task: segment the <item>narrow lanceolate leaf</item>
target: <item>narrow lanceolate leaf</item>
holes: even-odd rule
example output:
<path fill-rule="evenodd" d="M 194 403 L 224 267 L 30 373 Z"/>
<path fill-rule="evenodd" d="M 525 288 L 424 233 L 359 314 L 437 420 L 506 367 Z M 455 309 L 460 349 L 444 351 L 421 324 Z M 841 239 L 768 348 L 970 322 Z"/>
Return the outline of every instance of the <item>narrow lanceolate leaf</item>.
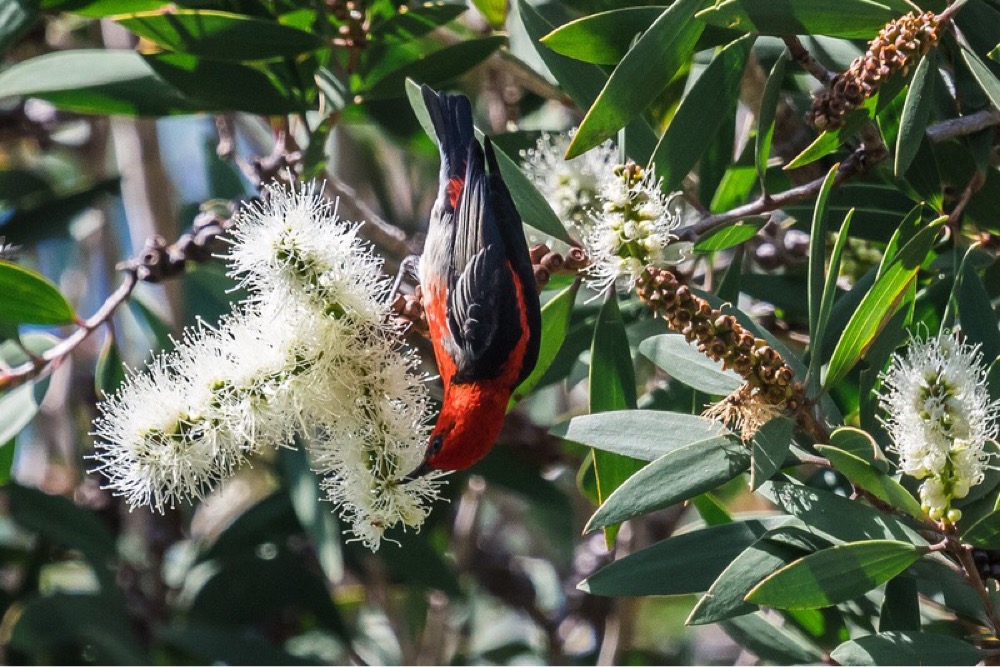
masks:
<path fill-rule="evenodd" d="M 566 336 L 580 284 L 579 280 L 575 282 L 548 300 L 542 308 L 542 330 L 539 354 L 534 370 L 518 387 L 512 395 L 508 409 L 512 407 L 519 401 L 528 396 L 544 375 L 556 357 Z"/>
<path fill-rule="evenodd" d="M 874 540 L 831 547 L 797 560 L 771 575 L 755 587 L 745 598 L 751 603 L 783 609 L 811 609 L 832 606 L 855 598 L 895 577 L 923 555 L 927 551 L 909 543 L 886 540 Z"/>
<path fill-rule="evenodd" d="M 920 609 L 916 577 L 907 574 L 902 574 L 887 582 L 885 592 L 879 615 L 879 632 L 898 631 L 916 631 L 920 629 Z"/>
<path fill-rule="evenodd" d="M 40 274 L 10 262 L 0 260 L 0 323 L 12 325 L 29 324 L 50 325 L 67 324 L 74 321 L 75 315 L 71 306 L 61 294 L 56 286 Z"/>
<path fill-rule="evenodd" d="M 181 9 L 174 7 L 169 11 L 157 11 L 132 14 L 117 19 L 118 23 L 136 34 L 165 49 L 220 60 L 243 61 L 290 57 L 321 47 L 324 43 L 311 33 L 267 20 L 224 11 L 192 9 Z"/>
<path fill-rule="evenodd" d="M 774 131 L 774 123 L 782 85 L 789 56 L 787 49 L 778 58 L 769 74 L 761 100 L 757 126 L 757 133 L 755 145 L 755 164 L 762 188 L 764 187 L 767 165 L 770 155 Z"/>
<path fill-rule="evenodd" d="M 710 24 L 742 31 L 773 35 L 802 34 L 817 34 L 835 37 L 869 39 L 888 22 L 911 9 L 901 0 L 891 0 L 880 2 L 873 0 L 846 0 L 834 4 L 826 0 L 796 0 L 792 2 L 776 2 L 772 0 L 724 0 L 698 13 L 698 18 Z"/>
<path fill-rule="evenodd" d="M 827 222 L 826 210 L 829 194 L 835 182 L 840 164 L 835 164 L 829 171 L 823 182 L 817 197 L 813 215 L 810 233 L 808 272 L 808 300 L 810 335 L 812 346 L 809 379 L 810 394 L 818 384 L 818 372 L 822 355 L 819 345 L 822 341 L 823 333 L 820 320 L 822 295 L 824 291 L 825 258 Z"/>
<path fill-rule="evenodd" d="M 743 384 L 742 379 L 734 371 L 724 370 L 722 364 L 707 357 L 701 353 L 680 334 L 664 334 L 648 338 L 640 343 L 639 351 L 675 379 L 697 390 L 710 395 L 726 396 Z"/>
<path fill-rule="evenodd" d="M 961 54 L 977 82 L 985 93 L 994 109 L 1000 110 L 1000 80 L 980 58 L 975 52 L 966 45 L 962 43 L 961 50 Z"/>
<path fill-rule="evenodd" d="M 834 468 L 845 475 L 852 483 L 883 501 L 917 518 L 923 518 L 924 514 L 918 501 L 897 481 L 862 458 L 833 446 L 818 445 L 817 450 L 829 459 Z"/>
<path fill-rule="evenodd" d="M 0 3 L 0 55 L 33 25 L 40 17 L 38 2 L 30 0 L 7 0 Z"/>
<path fill-rule="evenodd" d="M 917 233 L 903 248 L 890 266 L 876 281 L 850 319 L 833 353 L 823 381 L 823 386 L 828 389 L 840 381 L 863 356 L 881 329 L 902 304 L 902 297 L 914 280 L 936 237 L 945 218 L 940 218 Z"/>
<path fill-rule="evenodd" d="M 766 424 L 755 434 L 752 445 L 751 488 L 755 490 L 763 483 L 770 478 L 782 468 L 791 444 L 794 428 L 794 422 L 786 417 L 773 419 Z"/>
<path fill-rule="evenodd" d="M 105 340 L 95 370 L 95 387 L 98 392 L 98 396 L 106 397 L 115 393 L 125 378 L 125 367 L 119 349 L 113 336 L 109 335 Z"/>
<path fill-rule="evenodd" d="M 777 523 L 773 520 L 763 521 L 742 521 L 704 528 L 672 537 L 609 564 L 579 584 L 580 589 L 595 595 L 620 596 L 647 595 L 671 595 L 704 592 L 733 559 Z"/>
<path fill-rule="evenodd" d="M 748 35 L 726 46 L 713 59 L 685 96 L 656 147 L 650 162 L 655 168 L 657 176 L 662 177 L 664 190 L 676 190 L 683 179 L 695 165 L 710 145 L 706 138 L 715 134 L 736 104 L 745 65 L 754 37 Z"/>
<path fill-rule="evenodd" d="M 850 112 L 845 116 L 843 125 L 833 130 L 825 130 L 808 146 L 798 155 L 782 168 L 785 170 L 793 170 L 810 164 L 836 151 L 845 141 L 851 137 L 870 119 L 875 107 L 874 98 L 870 98 L 861 107 Z"/>
<path fill-rule="evenodd" d="M 706 0 L 676 0 L 650 27 L 617 66 L 583 120 L 567 153 L 567 158 L 575 157 L 607 140 L 645 109 L 667 85 L 676 73 L 691 56 L 695 45 L 705 25 L 694 18 L 695 12 L 703 6 Z"/>
<path fill-rule="evenodd" d="M 975 665 L 983 659 L 983 652 L 973 645 L 951 636 L 926 632 L 885 632 L 845 642 L 832 651 L 830 657 L 840 665 Z"/>
<path fill-rule="evenodd" d="M 889 467 L 884 454 L 872 436 L 865 431 L 851 427 L 840 427 L 830 435 L 830 444 L 861 459 L 882 472 L 887 472 Z"/>
<path fill-rule="evenodd" d="M 727 430 L 717 422 L 694 415 L 654 410 L 619 410 L 575 417 L 569 421 L 551 428 L 550 433 L 570 441 L 644 461 L 652 461 L 669 452 L 691 444 L 727 434 Z"/>
<path fill-rule="evenodd" d="M 504 151 L 494 144 L 499 167 L 519 213 L 525 223 L 543 233 L 566 242 L 570 242 L 570 238 L 563 225 L 546 200 L 520 169 L 515 161 L 508 156 Z M 421 126 L 433 142 L 437 140 L 433 125 L 424 103 L 419 84 L 408 78 L 405 83 L 406 96 Z M 481 140 L 486 136 L 477 129 L 477 137 Z"/>
<path fill-rule="evenodd" d="M 373 23 L 369 32 L 373 36 L 381 43 L 402 42 L 408 42 L 429 32 L 455 19 L 466 11 L 467 7 L 464 3 L 448 2 L 427 2 L 413 7 L 405 4 L 397 14 L 391 16 L 380 22 Z"/>
<path fill-rule="evenodd" d="M 443 84 L 456 78 L 478 65 L 506 43 L 507 37 L 499 35 L 458 42 L 410 61 L 374 81 L 366 81 L 363 87 L 354 91 L 366 100 L 399 97 L 405 95 L 405 84 L 408 77 L 433 85 Z"/>
<path fill-rule="evenodd" d="M 809 377 L 809 394 L 814 395 L 819 386 L 823 355 L 823 348 L 822 343 L 826 338 L 825 332 L 827 328 L 837 291 L 837 284 L 843 251 L 849 238 L 850 229 L 855 209 L 851 208 L 848 212 L 841 226 L 832 252 L 822 296 L 815 331 L 811 332 L 813 350 L 811 351 Z"/>
<path fill-rule="evenodd" d="M 1000 327 L 988 293 L 982 279 L 970 262 L 963 262 L 961 281 L 957 294 L 958 315 L 963 334 L 971 344 L 980 344 L 984 359 L 996 359 L 1000 354 Z"/>
<path fill-rule="evenodd" d="M 758 231 L 762 228 L 766 221 L 762 219 L 739 220 L 731 225 L 709 234 L 695 243 L 694 250 L 699 253 L 708 253 L 723 250 L 743 243 L 756 235 Z"/>
<path fill-rule="evenodd" d="M 721 627 L 732 639 L 762 660 L 777 664 L 816 664 L 821 662 L 824 656 L 823 650 L 787 624 L 782 624 L 769 617 L 757 613 L 721 622 Z"/>
<path fill-rule="evenodd" d="M 918 151 L 930 118 L 930 113 L 933 103 L 934 80 L 937 76 L 936 51 L 932 51 L 921 59 L 909 85 L 902 112 L 895 150 L 894 174 L 897 179 L 903 177 Z"/>
<path fill-rule="evenodd" d="M 962 540 L 980 548 L 989 549 L 1000 549 L 1000 509 L 988 514 L 968 528 L 962 535 Z"/>
<path fill-rule="evenodd" d="M 608 291 L 596 325 L 592 344 L 589 383 L 590 413 L 635 408 L 637 400 L 635 375 L 628 340 L 619 308 L 617 294 L 612 287 Z M 592 449 L 597 486 L 598 501 L 604 503 L 625 482 L 642 468 L 643 462 L 623 455 Z M 605 535 L 609 548 L 614 544 L 618 521 L 609 521 L 599 527 L 606 528 Z"/>
<path fill-rule="evenodd" d="M 626 54 L 635 37 L 648 29 L 665 10 L 665 6 L 652 6 L 648 7 L 626 7 L 589 15 L 565 24 L 545 36 L 541 41 L 545 46 L 562 55 L 594 64 L 613 65 L 618 63 Z"/>
<path fill-rule="evenodd" d="M 745 472 L 750 464 L 750 455 L 746 447 L 730 435 L 694 443 L 669 453 L 644 467 L 617 488 L 603 503 L 591 518 L 586 528 L 587 532 L 619 523 L 627 519 L 667 507 L 713 489 Z"/>

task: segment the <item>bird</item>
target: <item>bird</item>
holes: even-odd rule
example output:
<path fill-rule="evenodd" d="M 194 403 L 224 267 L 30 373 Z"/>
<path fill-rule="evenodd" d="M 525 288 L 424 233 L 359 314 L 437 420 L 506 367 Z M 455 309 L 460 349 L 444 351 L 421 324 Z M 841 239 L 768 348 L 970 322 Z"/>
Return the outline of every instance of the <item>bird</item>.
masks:
<path fill-rule="evenodd" d="M 531 373 L 537 363 L 541 334 L 541 313 L 534 275 L 521 218 L 499 170 L 495 149 L 487 136 L 482 145 L 475 137 L 470 100 L 466 96 L 438 92 L 425 85 L 420 90 L 434 128 L 441 159 L 439 190 L 431 214 L 424 247 L 417 270 L 429 333 L 443 387 L 443 400 L 439 416 L 430 434 L 422 465 L 407 476 L 413 480 L 436 470 L 464 470 L 485 457 L 498 439 L 512 392 Z"/>

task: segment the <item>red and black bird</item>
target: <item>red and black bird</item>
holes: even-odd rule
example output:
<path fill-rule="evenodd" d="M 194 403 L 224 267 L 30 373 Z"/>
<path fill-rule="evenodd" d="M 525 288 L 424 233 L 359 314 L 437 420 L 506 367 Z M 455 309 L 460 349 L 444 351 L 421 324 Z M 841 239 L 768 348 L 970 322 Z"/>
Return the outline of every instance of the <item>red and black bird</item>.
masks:
<path fill-rule="evenodd" d="M 498 167 L 495 153 L 488 136 L 482 146 L 475 137 L 470 101 L 464 96 L 439 93 L 423 85 L 422 96 L 434 126 L 441 157 L 440 188 L 431 215 L 427 237 L 418 268 L 425 312 L 444 391 L 442 409 L 429 441 L 424 464 L 411 477 L 433 470 L 461 470 L 484 458 L 498 438 L 512 391 L 532 372 L 538 357 L 541 329 L 540 305 L 522 222 Z"/>

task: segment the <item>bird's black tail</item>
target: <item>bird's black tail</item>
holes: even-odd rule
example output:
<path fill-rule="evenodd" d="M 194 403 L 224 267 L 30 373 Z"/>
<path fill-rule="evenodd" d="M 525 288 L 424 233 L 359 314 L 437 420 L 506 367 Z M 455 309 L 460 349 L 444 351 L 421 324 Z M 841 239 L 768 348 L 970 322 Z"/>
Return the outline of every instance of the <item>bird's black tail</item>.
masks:
<path fill-rule="evenodd" d="M 441 175 L 443 185 L 455 179 L 464 180 L 466 173 L 466 164 L 471 143 L 475 140 L 471 106 L 468 98 L 463 95 L 451 95 L 435 91 L 427 85 L 423 85 L 421 89 L 425 105 L 434 126 L 442 159 Z"/>

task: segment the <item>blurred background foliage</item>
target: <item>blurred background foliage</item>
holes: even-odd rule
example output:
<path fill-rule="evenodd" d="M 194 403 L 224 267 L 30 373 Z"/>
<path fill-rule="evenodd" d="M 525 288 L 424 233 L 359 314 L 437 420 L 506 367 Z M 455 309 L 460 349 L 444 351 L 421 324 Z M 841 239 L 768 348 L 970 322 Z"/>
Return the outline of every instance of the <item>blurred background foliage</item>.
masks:
<path fill-rule="evenodd" d="M 952 317 L 952 296 L 983 316 L 982 340 L 999 353 L 994 305 L 1000 293 L 1000 186 L 995 139 L 1000 88 L 1000 2 L 969 0 L 957 17 L 963 40 L 947 36 L 915 122 L 908 111 L 914 68 L 895 77 L 841 128 L 819 133 L 802 118 L 819 83 L 784 54 L 791 34 L 830 71 L 844 71 L 885 23 L 913 8 L 903 0 L 673 2 L 701 13 L 685 22 L 658 21 L 669 2 L 478 0 L 421 4 L 387 0 L 0 0 L 0 236 L 17 247 L 16 262 L 47 277 L 59 289 L 48 321 L 12 316 L 17 281 L 0 276 L 7 316 L 0 320 L 0 359 L 16 368 L 40 355 L 116 288 L 116 263 L 141 253 L 150 238 L 174 240 L 209 220 L 223 220 L 264 181 L 299 169 L 303 177 L 324 179 L 344 218 L 360 219 L 393 273 L 404 256 L 419 251 L 437 184 L 437 152 L 407 100 L 407 79 L 462 91 L 474 100 L 477 123 L 515 164 L 543 130 L 560 131 L 579 124 L 587 111 L 615 118 L 597 142 L 623 131 L 625 153 L 685 191 L 683 213 L 701 253 L 680 272 L 743 309 L 797 354 L 809 343 L 809 233 L 818 187 L 784 205 L 739 213 L 767 194 L 818 184 L 834 163 L 856 160 L 852 180 L 833 189 L 825 208 L 834 230 L 850 208 L 855 210 L 825 347 L 828 353 L 874 279 L 902 221 L 949 215 L 947 237 L 927 257 L 906 318 L 933 328 Z M 555 276 L 541 298 L 560 334 L 539 385 L 509 417 L 497 449 L 468 473 L 452 475 L 449 494 L 419 534 L 399 532 L 375 554 L 345 539 L 300 451 L 280 451 L 245 468 L 204 502 L 158 515 L 142 508 L 130 512 L 87 471 L 94 403 L 121 382 L 120 360 L 136 367 L 196 320 L 216 321 L 239 296 L 218 262 L 191 262 L 176 280 L 142 282 L 114 317 L 44 378 L 0 394 L 0 643 L 6 663 L 309 664 L 313 663 L 656 664 L 812 661 L 871 625 L 878 603 L 862 596 L 850 609 L 785 614 L 791 630 L 763 616 L 684 627 L 702 589 L 685 589 L 688 570 L 672 562 L 642 573 L 664 597 L 598 597 L 576 586 L 612 560 L 660 542 L 684 528 L 770 508 L 739 476 L 690 503 L 679 503 L 625 523 L 611 552 L 601 532 L 580 536 L 597 500 L 590 448 L 549 433 L 551 427 L 600 406 L 588 378 L 592 357 L 627 337 L 636 404 L 615 406 L 698 414 L 711 398 L 658 368 L 654 337 L 666 329 L 637 299 L 622 300 L 620 321 L 601 321 L 602 306 L 564 276 Z M 835 410 L 876 433 L 868 371 L 857 365 L 831 391 Z M 536 191 L 512 183 L 532 239 L 560 249 L 567 235 Z M 845 477 L 827 470 L 807 480 L 814 487 L 849 495 Z M 882 364 L 904 334 L 895 318 L 877 350 Z M 632 56 L 645 30 L 663 47 L 645 61 Z M 955 584 L 951 609 L 969 609 L 968 589 Z M 28 295 L 35 305 L 53 297 L 44 285 Z M 434 373 L 429 345 L 414 335 L 415 344 Z M 947 123 L 978 116 L 981 128 Z M 925 9 L 944 10 L 943 0 L 927 0 Z M 695 551 L 685 568 L 701 567 Z"/>

